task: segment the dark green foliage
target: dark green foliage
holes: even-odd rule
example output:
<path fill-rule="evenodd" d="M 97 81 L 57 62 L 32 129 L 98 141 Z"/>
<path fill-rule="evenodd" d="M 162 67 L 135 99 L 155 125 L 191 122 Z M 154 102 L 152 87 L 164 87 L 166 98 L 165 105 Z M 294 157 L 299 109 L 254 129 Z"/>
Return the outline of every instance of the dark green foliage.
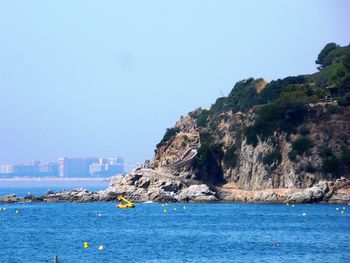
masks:
<path fill-rule="evenodd" d="M 207 119 L 210 113 L 210 111 L 206 110 L 204 110 L 197 116 L 196 121 L 197 126 L 202 127 L 206 127 Z"/>
<path fill-rule="evenodd" d="M 322 168 L 324 172 L 333 174 L 337 174 L 341 165 L 341 160 L 339 160 L 336 156 L 332 155 L 332 156 L 326 158 L 323 162 Z"/>
<path fill-rule="evenodd" d="M 222 154 L 221 147 L 218 145 L 213 145 L 215 144 L 210 145 L 204 142 L 198 150 L 198 157 L 194 164 L 194 165 L 199 171 L 199 178 L 205 182 L 210 184 L 214 184 L 219 183 L 223 181 L 223 175 L 222 170 L 220 165 Z"/>
<path fill-rule="evenodd" d="M 294 162 L 295 162 L 297 158 L 297 154 L 296 151 L 293 150 L 289 152 L 288 155 L 290 160 Z"/>
<path fill-rule="evenodd" d="M 313 147 L 313 143 L 309 137 L 305 136 L 302 136 L 298 138 L 292 143 L 292 149 L 297 153 L 295 154 L 301 155 L 304 153 L 305 153 Z"/>
<path fill-rule="evenodd" d="M 247 139 L 247 143 L 254 146 L 255 148 L 258 143 L 257 132 L 254 124 L 253 126 L 245 127 L 243 131 Z"/>
<path fill-rule="evenodd" d="M 217 129 L 218 125 L 218 120 L 215 118 L 213 119 L 209 122 L 208 126 L 211 132 L 215 131 Z"/>
<path fill-rule="evenodd" d="M 272 152 L 270 153 L 265 156 L 264 156 L 262 160 L 265 165 L 272 165 L 274 163 L 278 164 L 277 165 L 281 162 L 282 158 L 282 156 L 280 152 L 279 148 L 277 148 Z"/>
<path fill-rule="evenodd" d="M 309 127 L 308 129 L 307 125 L 301 125 L 299 128 L 298 132 L 300 132 L 298 133 L 304 136 L 308 135 L 310 132 Z"/>
<path fill-rule="evenodd" d="M 168 128 L 167 127 L 166 132 L 163 137 L 162 142 L 166 142 L 167 141 L 173 137 L 180 131 L 179 128 L 175 127 L 173 128 Z"/>
<path fill-rule="evenodd" d="M 342 97 L 338 99 L 338 105 L 341 106 L 345 106 L 345 107 L 350 105 L 350 92 L 347 93 Z M 349 85 L 350 87 L 350 82 Z"/>
<path fill-rule="evenodd" d="M 233 89 L 229 95 L 227 99 L 226 104 L 225 106 L 226 110 L 240 111 L 244 111 L 253 106 L 258 104 L 257 92 L 256 91 L 256 85 L 263 79 L 259 79 L 255 80 L 251 77 L 250 79 L 242 81 L 236 83 Z"/>
<path fill-rule="evenodd" d="M 320 149 L 320 156 L 323 158 L 325 158 L 333 156 L 333 152 L 332 152 L 331 148 L 327 147 L 324 147 Z"/>
<path fill-rule="evenodd" d="M 316 172 L 316 168 L 311 164 L 309 162 L 305 168 L 305 172 L 310 173 L 315 173 Z"/>
<path fill-rule="evenodd" d="M 228 97 L 219 98 L 212 106 L 210 110 L 211 115 L 222 112 L 233 111 L 233 112 L 244 111 L 258 104 L 258 95 L 256 91 L 256 86 L 264 80 L 258 79 L 248 78 L 250 79 L 240 81 L 235 84 L 233 88 Z"/>
<path fill-rule="evenodd" d="M 289 85 L 303 84 L 307 81 L 306 80 L 305 76 L 299 75 L 301 76 L 289 77 L 288 77 L 284 79 L 279 79 L 275 81 L 272 81 L 268 84 L 266 86 L 260 93 L 258 98 L 259 104 L 265 104 L 274 102 L 280 95 L 282 93 L 286 91 Z"/>
<path fill-rule="evenodd" d="M 346 51 L 346 52 L 343 58 L 342 63 L 347 71 L 350 71 L 350 50 Z"/>
<path fill-rule="evenodd" d="M 257 143 L 257 136 L 260 136 L 262 140 L 264 140 L 271 136 L 275 130 L 279 129 L 287 133 L 294 132 L 296 127 L 302 123 L 307 112 L 307 108 L 306 104 L 300 101 L 294 100 L 288 100 L 287 97 L 283 97 L 272 104 L 267 105 L 261 108 L 258 117 L 255 122 L 253 126 L 247 127 L 245 130 L 245 134 L 247 138 L 247 142 L 255 147 Z"/>
<path fill-rule="evenodd" d="M 339 46 L 335 44 L 337 43 L 328 43 L 321 51 L 319 54 L 317 59 L 315 63 L 321 65 L 317 68 L 320 69 L 325 68 L 325 67 L 330 65 L 332 62 L 332 58 L 329 54 Z"/>
<path fill-rule="evenodd" d="M 231 168 L 235 168 L 237 165 L 238 159 L 236 153 L 236 146 L 234 145 L 227 150 L 224 156 L 223 161 L 226 166 Z"/>
<path fill-rule="evenodd" d="M 350 149 L 344 149 L 342 155 L 342 163 L 345 165 L 350 165 Z"/>
<path fill-rule="evenodd" d="M 327 113 L 332 114 L 337 114 L 341 112 L 341 108 L 338 106 L 332 105 L 328 105 L 327 108 Z"/>

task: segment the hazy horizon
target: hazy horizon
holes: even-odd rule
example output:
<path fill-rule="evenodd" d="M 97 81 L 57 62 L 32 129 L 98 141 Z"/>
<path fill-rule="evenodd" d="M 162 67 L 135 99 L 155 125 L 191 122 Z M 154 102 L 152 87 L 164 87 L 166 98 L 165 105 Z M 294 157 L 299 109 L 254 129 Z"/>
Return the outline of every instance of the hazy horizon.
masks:
<path fill-rule="evenodd" d="M 329 42 L 335 42 L 340 45 L 348 45 L 350 40 L 348 11 L 350 7 L 350 1 L 199 1 L 153 2 L 142 1 L 133 3 L 120 1 L 0 1 L 0 122 L 0 164 L 25 162 L 34 159 L 44 161 L 55 160 L 60 156 L 76 157 L 95 156 L 99 157 L 122 156 L 127 163 L 138 162 L 152 158 L 156 144 L 161 140 L 166 128 L 172 127 L 179 118 L 198 107 L 209 107 L 223 93 L 227 95 L 237 81 L 251 77 L 271 80 L 288 76 L 317 72 L 315 61 L 320 50 Z"/>

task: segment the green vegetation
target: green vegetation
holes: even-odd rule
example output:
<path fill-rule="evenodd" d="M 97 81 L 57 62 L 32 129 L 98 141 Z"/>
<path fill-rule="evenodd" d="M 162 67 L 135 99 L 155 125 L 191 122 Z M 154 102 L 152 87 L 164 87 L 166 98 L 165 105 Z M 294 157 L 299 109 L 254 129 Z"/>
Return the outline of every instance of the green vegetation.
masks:
<path fill-rule="evenodd" d="M 295 135 L 301 135 L 292 144 L 292 149 L 288 155 L 291 161 L 296 162 L 301 155 L 310 153 L 314 145 L 309 136 L 311 126 L 309 122 L 325 121 L 332 118 L 332 114 L 337 114 L 347 112 L 344 108 L 350 106 L 350 45 L 341 47 L 334 43 L 328 43 L 320 52 L 316 61 L 319 71 L 313 74 L 288 77 L 271 81 L 267 83 L 262 79 L 251 78 L 237 82 L 227 97 L 218 98 L 209 110 L 197 109 L 189 115 L 195 119 L 196 124 L 200 128 L 200 140 L 202 145 L 198 151 L 198 157 L 194 162 L 201 179 L 209 183 L 217 183 L 223 180 L 222 164 L 227 168 L 235 168 L 239 164 L 237 148 L 234 144 L 224 154 L 218 142 L 226 134 L 218 132 L 217 126 L 223 119 L 228 128 L 229 135 L 235 136 L 241 140 L 245 137 L 248 144 L 256 146 L 259 140 L 272 142 L 276 149 L 263 157 L 262 161 L 266 166 L 280 163 L 282 159 L 278 144 L 272 141 L 274 134 L 285 134 L 286 140 L 290 142 Z M 319 153 L 323 160 L 322 171 L 327 173 L 338 174 L 341 170 L 348 174 L 350 162 L 350 149 L 344 149 L 341 157 L 338 151 L 334 154 L 330 148 L 322 148 Z M 180 131 L 176 128 L 172 128 L 167 130 L 160 144 L 164 144 Z M 319 170 L 309 163 L 304 168 L 305 172 L 313 173 Z M 338 106 L 331 105 L 328 99 L 338 101 Z M 245 116 L 235 115 L 239 111 L 243 112 Z M 184 136 L 183 143 L 188 140 Z M 237 117 L 231 119 L 232 114 Z"/>
<path fill-rule="evenodd" d="M 219 183 L 223 181 L 223 175 L 220 163 L 222 155 L 222 151 L 220 145 L 213 144 L 203 143 L 198 150 L 198 157 L 193 166 L 199 170 L 200 179 L 210 184 L 215 184 Z"/>
<path fill-rule="evenodd" d="M 156 145 L 156 148 L 158 148 L 166 142 L 168 141 L 177 134 L 180 130 L 179 128 L 175 127 L 171 128 L 167 128 L 162 140 L 161 141 L 161 142 Z"/>
<path fill-rule="evenodd" d="M 256 147 L 258 141 L 256 136 L 260 136 L 262 140 L 264 140 L 271 136 L 275 130 L 280 130 L 289 133 L 294 132 L 297 126 L 301 124 L 307 112 L 307 106 L 302 101 L 294 100 L 290 100 L 286 97 L 282 97 L 275 102 L 275 103 L 265 106 L 260 110 L 259 115 L 253 125 L 245 129 L 245 134 L 247 138 L 247 142 L 252 145 Z"/>
<path fill-rule="evenodd" d="M 202 127 L 206 127 L 207 119 L 210 113 L 210 111 L 206 110 L 204 110 L 197 116 L 196 121 L 197 126 Z"/>
<path fill-rule="evenodd" d="M 342 163 L 345 165 L 350 165 L 350 149 L 344 149 L 342 153 Z"/>
<path fill-rule="evenodd" d="M 327 147 L 324 147 L 320 149 L 320 153 L 319 155 L 323 158 L 325 158 L 333 156 L 333 152 L 332 152 L 331 148 Z"/>
<path fill-rule="evenodd" d="M 298 130 L 299 134 L 302 134 L 300 135 L 305 136 L 309 134 L 310 133 L 310 129 L 305 125 L 301 125 Z"/>
<path fill-rule="evenodd" d="M 234 145 L 227 150 L 224 156 L 223 161 L 226 166 L 231 168 L 235 168 L 237 166 L 238 160 L 236 152 L 236 146 Z"/>
<path fill-rule="evenodd" d="M 296 154 L 301 155 L 304 153 L 305 153 L 313 147 L 313 143 L 309 137 L 305 136 L 302 136 L 298 138 L 292 143 L 292 149 Z"/>
<path fill-rule="evenodd" d="M 297 153 L 296 152 L 292 150 L 292 152 L 291 150 L 288 154 L 289 159 L 293 162 L 295 162 L 297 159 Z"/>
<path fill-rule="evenodd" d="M 274 80 L 267 84 L 263 79 L 255 79 L 251 78 L 237 82 L 228 96 L 219 98 L 216 101 L 209 110 L 203 110 L 196 118 L 197 126 L 207 128 L 212 132 L 216 132 L 217 122 L 217 117 L 223 113 L 243 111 L 243 112 L 255 107 L 255 111 L 258 115 L 254 124 L 244 128 L 244 133 L 249 144 L 256 146 L 258 141 L 258 137 L 265 141 L 268 138 L 276 131 L 282 131 L 288 134 L 298 132 L 297 128 L 303 123 L 305 118 L 309 116 L 313 112 L 309 105 L 311 103 L 316 103 L 328 96 L 339 101 L 339 105 L 343 107 L 350 105 L 350 46 L 340 47 L 334 43 L 328 43 L 321 51 L 317 58 L 316 62 L 319 66 L 320 71 L 311 75 L 303 75 L 288 77 L 282 79 Z M 329 105 L 327 113 L 332 114 L 341 112 L 341 107 Z M 303 136 L 308 135 L 308 129 L 303 126 L 299 128 L 299 133 Z M 330 117 L 330 115 L 325 114 L 321 114 L 320 118 Z"/>
<path fill-rule="evenodd" d="M 316 171 L 316 169 L 312 164 L 308 163 L 305 168 L 305 172 L 310 173 L 315 173 Z"/>
<path fill-rule="evenodd" d="M 341 160 L 336 157 L 337 156 L 332 155 L 332 156 L 326 158 L 323 162 L 322 168 L 324 172 L 330 173 L 333 174 L 337 174 L 341 165 Z"/>
<path fill-rule="evenodd" d="M 331 52 L 338 48 L 339 46 L 334 43 L 328 43 L 321 51 L 319 54 L 317 59 L 315 63 L 320 65 L 318 68 L 318 69 L 322 69 L 332 64 L 332 59 Z"/>
<path fill-rule="evenodd" d="M 264 156 L 262 160 L 265 165 L 272 165 L 274 162 L 276 165 L 276 166 L 281 162 L 282 158 L 282 156 L 278 147 L 274 151 Z"/>

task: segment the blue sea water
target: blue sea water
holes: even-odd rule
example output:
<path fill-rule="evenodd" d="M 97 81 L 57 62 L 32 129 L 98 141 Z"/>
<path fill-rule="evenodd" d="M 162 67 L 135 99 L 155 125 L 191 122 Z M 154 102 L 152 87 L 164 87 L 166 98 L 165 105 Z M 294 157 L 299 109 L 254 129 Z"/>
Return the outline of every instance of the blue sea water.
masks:
<path fill-rule="evenodd" d="M 347 212 L 341 213 L 343 205 L 292 205 L 247 204 L 167 204 L 165 213 L 163 204 L 137 204 L 135 209 L 117 209 L 114 203 L 28 203 L 24 204 L 0 204 L 7 209 L 0 212 L 0 263 L 53 262 L 54 256 L 58 255 L 58 262 L 229 262 L 350 262 L 350 216 Z M 89 243 L 89 249 L 83 249 L 84 241 Z M 100 245 L 106 246 L 104 251 L 97 250 Z M 344 207 L 350 211 L 350 206 L 346 205 Z M 16 208 L 21 212 L 16 215 Z"/>

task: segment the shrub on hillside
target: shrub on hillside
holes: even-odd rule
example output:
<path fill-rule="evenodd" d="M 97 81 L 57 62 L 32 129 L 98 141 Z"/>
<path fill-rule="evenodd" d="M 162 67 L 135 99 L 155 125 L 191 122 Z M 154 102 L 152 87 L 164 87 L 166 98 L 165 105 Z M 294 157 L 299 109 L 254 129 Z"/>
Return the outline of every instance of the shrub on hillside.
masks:
<path fill-rule="evenodd" d="M 303 155 L 301 154 L 305 153 L 313 147 L 313 143 L 309 137 L 305 136 L 302 136 L 298 138 L 292 143 L 292 149 L 299 155 Z"/>
<path fill-rule="evenodd" d="M 262 160 L 265 165 L 273 165 L 271 164 L 276 163 L 277 165 L 281 162 L 282 158 L 282 156 L 279 150 L 280 149 L 275 149 L 274 151 L 264 156 Z"/>
<path fill-rule="evenodd" d="M 332 155 L 332 156 L 326 158 L 323 162 L 323 163 L 322 167 L 323 171 L 329 173 L 334 174 L 338 173 L 339 169 L 341 165 L 341 160 L 339 160 L 336 156 Z"/>
<path fill-rule="evenodd" d="M 237 165 L 238 159 L 236 153 L 236 149 L 235 145 L 233 145 L 227 150 L 224 156 L 223 161 L 225 165 L 231 168 L 235 168 Z"/>
<path fill-rule="evenodd" d="M 165 142 L 169 140 L 174 136 L 180 131 L 180 129 L 176 127 L 172 128 L 167 128 L 162 140 L 162 142 Z"/>
<path fill-rule="evenodd" d="M 196 121 L 197 126 L 202 127 L 206 127 L 207 123 L 207 120 L 210 114 L 210 111 L 206 110 L 204 110 L 197 116 Z"/>
<path fill-rule="evenodd" d="M 344 149 L 342 155 L 342 160 L 343 164 L 348 165 L 350 165 L 350 149 Z"/>

